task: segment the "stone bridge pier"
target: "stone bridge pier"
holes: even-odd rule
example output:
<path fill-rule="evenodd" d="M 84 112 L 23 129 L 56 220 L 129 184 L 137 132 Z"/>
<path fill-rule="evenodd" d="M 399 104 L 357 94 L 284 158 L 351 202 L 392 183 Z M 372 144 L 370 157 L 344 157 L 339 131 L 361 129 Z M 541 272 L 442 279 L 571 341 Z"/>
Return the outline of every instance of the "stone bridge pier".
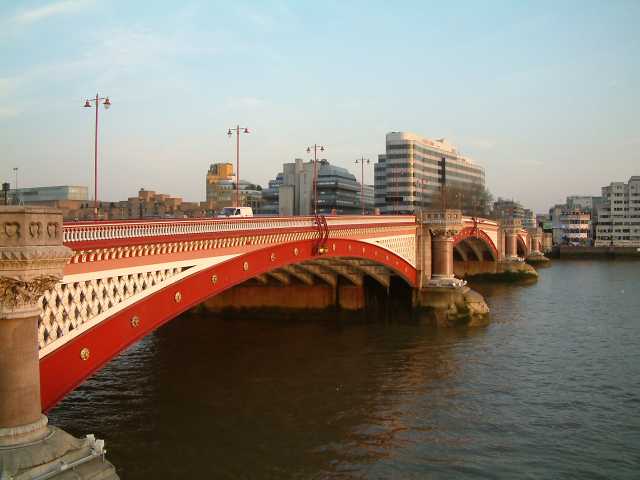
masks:
<path fill-rule="evenodd" d="M 464 228 L 461 210 L 447 209 L 449 210 L 426 210 L 417 217 L 417 258 L 418 284 L 413 295 L 413 306 L 431 316 L 439 326 L 469 325 L 476 326 L 487 324 L 489 320 L 489 309 L 481 295 L 466 286 L 466 281 L 455 278 L 453 265 L 454 237 Z"/>
<path fill-rule="evenodd" d="M 48 425 L 47 417 L 42 414 L 41 405 L 38 348 L 38 319 L 41 310 L 40 299 L 43 293 L 54 286 L 62 278 L 63 268 L 72 252 L 62 244 L 62 214 L 57 210 L 35 207 L 1 206 L 0 214 L 0 479 L 86 478 L 117 479 L 114 467 L 104 459 L 104 442 L 89 435 L 84 439 L 77 439 L 57 428 Z M 69 476 L 72 469 L 74 476 Z"/>

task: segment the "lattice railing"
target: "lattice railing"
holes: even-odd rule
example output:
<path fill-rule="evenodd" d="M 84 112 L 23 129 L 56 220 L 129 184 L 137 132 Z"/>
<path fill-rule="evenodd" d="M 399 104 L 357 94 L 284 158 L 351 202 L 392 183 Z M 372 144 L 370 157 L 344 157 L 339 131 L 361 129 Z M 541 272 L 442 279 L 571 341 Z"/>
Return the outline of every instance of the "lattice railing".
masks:
<path fill-rule="evenodd" d="M 53 289 L 45 293 L 41 300 L 42 312 L 38 323 L 39 347 L 43 348 L 60 338 L 79 328 L 84 324 L 102 314 L 106 313 L 124 301 L 135 296 L 141 296 L 148 289 L 159 285 L 183 271 L 185 267 L 172 267 L 128 274 L 68 283 L 60 283 Z"/>

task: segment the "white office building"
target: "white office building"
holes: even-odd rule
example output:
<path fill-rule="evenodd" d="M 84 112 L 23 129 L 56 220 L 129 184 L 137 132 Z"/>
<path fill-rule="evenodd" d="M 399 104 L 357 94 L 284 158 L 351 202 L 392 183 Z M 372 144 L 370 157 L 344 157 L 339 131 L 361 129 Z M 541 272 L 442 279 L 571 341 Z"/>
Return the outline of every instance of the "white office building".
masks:
<path fill-rule="evenodd" d="M 484 169 L 459 153 L 456 148 L 443 139 L 432 140 L 407 132 L 391 132 L 386 135 L 386 152 L 380 155 L 374 169 L 375 206 L 383 213 L 413 213 L 421 207 L 428 207 L 435 203 L 440 195 L 440 187 L 443 175 L 441 159 L 446 161 L 446 183 L 448 188 L 453 188 L 462 193 L 453 206 L 470 209 L 474 208 L 472 194 L 467 195 L 463 192 L 484 190 L 485 180 Z"/>
<path fill-rule="evenodd" d="M 596 228 L 595 246 L 617 246 L 640 247 L 640 176 L 632 176 L 628 183 L 620 182 L 613 182 L 608 186 L 602 188 L 602 202 L 597 209 L 598 222 Z"/>

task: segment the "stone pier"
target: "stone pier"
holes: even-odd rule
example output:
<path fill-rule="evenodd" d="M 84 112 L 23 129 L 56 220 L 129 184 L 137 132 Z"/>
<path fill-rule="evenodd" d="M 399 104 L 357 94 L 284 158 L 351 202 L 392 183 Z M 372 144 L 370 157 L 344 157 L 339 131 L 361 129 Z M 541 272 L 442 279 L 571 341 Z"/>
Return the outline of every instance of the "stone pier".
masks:
<path fill-rule="evenodd" d="M 465 281 L 454 277 L 453 238 L 462 228 L 462 215 L 460 210 L 430 210 L 422 213 L 418 219 L 418 269 L 419 273 L 418 286 L 413 293 L 413 306 L 435 320 L 437 326 L 449 326 L 464 325 L 475 326 L 484 325 L 489 322 L 489 308 L 481 295 L 467 287 Z"/>
<path fill-rule="evenodd" d="M 529 236 L 531 239 L 531 249 L 529 254 L 526 258 L 527 263 L 537 266 L 547 266 L 550 262 L 549 258 L 547 258 L 541 250 L 543 248 L 544 240 L 544 235 L 542 229 L 540 227 L 536 228 L 528 229 Z"/>
<path fill-rule="evenodd" d="M 37 332 L 41 309 L 40 298 L 62 278 L 63 268 L 71 254 L 70 250 L 62 245 L 62 214 L 56 210 L 38 207 L 0 206 L 0 479 L 38 479 L 73 478 L 118 479 L 115 469 L 105 458 L 104 442 L 90 435 L 83 439 L 78 439 L 49 424 L 41 409 L 39 365 Z"/>

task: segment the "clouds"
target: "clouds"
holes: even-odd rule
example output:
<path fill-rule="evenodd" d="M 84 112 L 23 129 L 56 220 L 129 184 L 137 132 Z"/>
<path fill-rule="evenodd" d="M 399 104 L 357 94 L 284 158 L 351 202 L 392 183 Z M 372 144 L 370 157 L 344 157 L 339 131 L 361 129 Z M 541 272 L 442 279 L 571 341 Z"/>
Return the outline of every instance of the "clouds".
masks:
<path fill-rule="evenodd" d="M 63 1 L 55 2 L 39 7 L 21 11 L 12 18 L 15 23 L 25 25 L 34 23 L 48 18 L 53 16 L 74 13 L 80 11 L 94 3 L 94 0 L 65 0 Z"/>

